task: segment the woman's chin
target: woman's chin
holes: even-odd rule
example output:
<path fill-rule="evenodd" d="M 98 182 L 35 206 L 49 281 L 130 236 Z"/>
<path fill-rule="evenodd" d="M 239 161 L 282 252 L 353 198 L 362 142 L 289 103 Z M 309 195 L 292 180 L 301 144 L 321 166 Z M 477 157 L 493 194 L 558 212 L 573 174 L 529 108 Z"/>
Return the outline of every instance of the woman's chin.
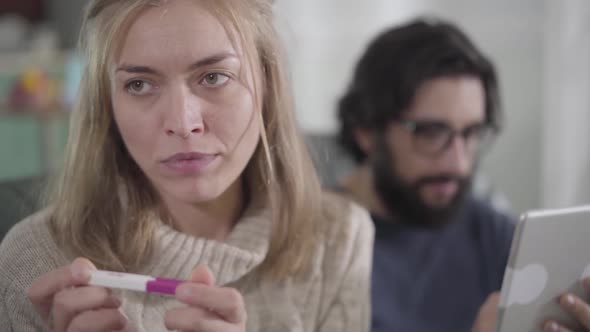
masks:
<path fill-rule="evenodd" d="M 214 201 L 222 195 L 223 191 L 219 186 L 208 183 L 202 183 L 199 181 L 188 181 L 188 180 L 183 183 L 177 183 L 166 186 L 163 190 L 169 198 L 166 200 L 172 199 L 179 202 L 194 204 L 201 204 Z"/>

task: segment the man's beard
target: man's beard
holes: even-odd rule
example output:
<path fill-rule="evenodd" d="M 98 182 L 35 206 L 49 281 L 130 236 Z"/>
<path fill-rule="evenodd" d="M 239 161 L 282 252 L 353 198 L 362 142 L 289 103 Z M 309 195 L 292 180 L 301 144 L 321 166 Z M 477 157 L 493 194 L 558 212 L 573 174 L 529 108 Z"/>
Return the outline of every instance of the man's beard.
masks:
<path fill-rule="evenodd" d="M 396 174 L 395 161 L 383 140 L 372 162 L 374 187 L 379 197 L 389 212 L 393 213 L 397 221 L 408 225 L 429 228 L 439 228 L 451 222 L 460 212 L 471 189 L 471 176 L 466 177 L 445 173 L 423 177 L 411 183 L 406 183 Z M 433 207 L 425 203 L 421 195 L 421 189 L 430 184 L 445 183 L 451 181 L 456 182 L 458 190 L 448 204 L 438 207 Z"/>

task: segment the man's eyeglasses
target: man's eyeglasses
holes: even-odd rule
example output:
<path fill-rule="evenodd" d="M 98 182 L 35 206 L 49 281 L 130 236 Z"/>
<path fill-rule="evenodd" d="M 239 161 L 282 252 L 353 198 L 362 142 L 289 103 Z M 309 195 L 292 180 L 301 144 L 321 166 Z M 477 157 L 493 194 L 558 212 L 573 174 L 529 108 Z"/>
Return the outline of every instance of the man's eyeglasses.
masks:
<path fill-rule="evenodd" d="M 415 147 L 420 153 L 435 155 L 439 154 L 447 150 L 452 144 L 456 136 L 460 136 L 463 140 L 466 152 L 470 155 L 479 155 L 489 146 L 495 135 L 495 130 L 487 124 L 483 123 L 477 123 L 469 126 L 461 130 L 456 130 L 452 128 L 444 122 L 440 121 L 424 121 L 404 119 L 400 119 L 395 122 L 400 124 L 412 134 Z"/>

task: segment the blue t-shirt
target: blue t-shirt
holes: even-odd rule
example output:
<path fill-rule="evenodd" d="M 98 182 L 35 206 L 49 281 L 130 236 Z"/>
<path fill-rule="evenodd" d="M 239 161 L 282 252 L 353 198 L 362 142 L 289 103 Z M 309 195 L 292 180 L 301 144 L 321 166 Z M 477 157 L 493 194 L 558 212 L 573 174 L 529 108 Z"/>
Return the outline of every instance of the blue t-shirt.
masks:
<path fill-rule="evenodd" d="M 456 220 L 440 229 L 434 230 L 423 229 L 388 221 L 373 216 L 376 229 L 372 281 L 372 332 L 465 332 L 470 331 L 478 310 L 490 293 L 500 290 L 509 253 L 515 223 L 507 216 L 498 212 L 486 203 L 471 198 L 466 202 L 466 206 Z"/>

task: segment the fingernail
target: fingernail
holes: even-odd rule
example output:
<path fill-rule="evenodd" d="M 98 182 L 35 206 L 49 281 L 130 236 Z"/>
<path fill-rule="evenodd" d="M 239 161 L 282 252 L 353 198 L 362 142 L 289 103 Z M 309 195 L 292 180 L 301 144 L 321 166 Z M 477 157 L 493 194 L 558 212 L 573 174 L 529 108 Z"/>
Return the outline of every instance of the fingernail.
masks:
<path fill-rule="evenodd" d="M 118 297 L 114 296 L 112 297 L 113 303 L 116 307 L 120 307 L 122 304 L 122 302 Z"/>
<path fill-rule="evenodd" d="M 576 302 L 575 298 L 571 295 L 566 295 L 564 298 L 566 304 L 570 306 L 572 306 L 576 304 Z"/>
<path fill-rule="evenodd" d="M 554 322 L 550 322 L 550 323 L 545 324 L 544 329 L 545 331 L 552 332 L 559 332 L 559 328 L 558 324 Z"/>
<path fill-rule="evenodd" d="M 73 264 L 70 266 L 71 274 L 72 272 L 72 277 L 78 280 L 84 280 L 89 278 L 90 276 L 88 269 L 78 264 Z"/>
<path fill-rule="evenodd" d="M 187 299 L 188 298 L 189 298 L 193 295 L 193 291 L 191 286 L 186 284 L 182 284 L 176 288 L 176 293 L 179 297 Z"/>
<path fill-rule="evenodd" d="M 122 332 L 129 331 L 128 327 L 129 325 L 129 319 L 125 312 L 120 308 L 119 307 L 119 311 L 123 318 L 122 323 L 121 321 L 122 328 L 116 331 L 117 332 Z"/>

